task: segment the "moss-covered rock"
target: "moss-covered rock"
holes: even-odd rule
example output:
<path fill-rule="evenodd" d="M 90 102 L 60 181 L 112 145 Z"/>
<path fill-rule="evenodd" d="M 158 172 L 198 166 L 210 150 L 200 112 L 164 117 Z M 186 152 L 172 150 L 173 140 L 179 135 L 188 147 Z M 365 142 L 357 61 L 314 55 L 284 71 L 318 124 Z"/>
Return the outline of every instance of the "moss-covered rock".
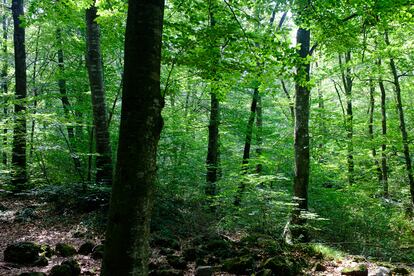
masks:
<path fill-rule="evenodd" d="M 63 261 L 61 265 L 57 265 L 53 267 L 49 275 L 50 276 L 79 276 L 81 271 L 79 264 L 74 260 L 72 259 Z"/>
<path fill-rule="evenodd" d="M 368 269 L 366 265 L 362 264 L 358 265 L 357 266 L 344 268 L 341 272 L 341 275 L 358 276 L 368 276 Z"/>
<path fill-rule="evenodd" d="M 254 264 L 254 259 L 250 256 L 241 256 L 243 257 L 238 257 L 225 260 L 222 265 L 222 270 L 230 273 L 239 274 L 237 275 L 244 274 L 248 274 L 253 270 Z"/>
<path fill-rule="evenodd" d="M 42 245 L 41 246 L 41 255 L 42 255 L 48 258 L 51 258 L 54 253 L 53 249 L 48 245 L 46 244 Z"/>
<path fill-rule="evenodd" d="M 41 252 L 41 247 L 35 243 L 29 242 L 20 242 L 9 245 L 5 250 L 4 253 L 4 261 L 14 263 L 20 264 L 33 265 L 38 259 Z"/>
<path fill-rule="evenodd" d="M 187 263 L 185 259 L 182 257 L 174 255 L 168 255 L 167 258 L 168 263 L 174 268 L 177 269 L 185 269 L 187 267 Z"/>
<path fill-rule="evenodd" d="M 46 274 L 42 272 L 27 272 L 19 274 L 19 276 L 46 276 Z"/>
<path fill-rule="evenodd" d="M 39 256 L 37 260 L 33 263 L 33 266 L 43 267 L 48 265 L 48 259 L 44 256 Z"/>
<path fill-rule="evenodd" d="M 56 244 L 55 250 L 57 254 L 63 257 L 70 257 L 76 254 L 77 253 L 76 249 L 72 246 L 68 244 L 63 243 L 60 243 Z"/>
<path fill-rule="evenodd" d="M 393 275 L 410 275 L 410 271 L 407 268 L 403 267 L 396 267 L 391 270 L 391 271 Z"/>
<path fill-rule="evenodd" d="M 300 275 L 301 265 L 299 262 L 297 263 L 291 260 L 287 257 L 279 256 L 275 257 L 273 257 L 268 259 L 261 264 L 262 269 L 267 269 L 271 270 L 273 274 L 277 275 L 292 276 Z"/>
<path fill-rule="evenodd" d="M 84 255 L 88 255 L 91 254 L 95 246 L 96 246 L 94 242 L 90 241 L 86 241 L 86 242 L 82 244 L 78 250 L 78 254 Z"/>

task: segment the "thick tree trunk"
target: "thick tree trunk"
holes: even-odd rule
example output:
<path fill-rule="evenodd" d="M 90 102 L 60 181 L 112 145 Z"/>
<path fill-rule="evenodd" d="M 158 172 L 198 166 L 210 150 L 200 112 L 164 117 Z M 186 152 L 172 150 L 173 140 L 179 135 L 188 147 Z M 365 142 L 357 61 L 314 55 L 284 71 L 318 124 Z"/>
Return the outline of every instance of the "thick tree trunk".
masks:
<path fill-rule="evenodd" d="M 15 68 L 15 97 L 17 101 L 14 106 L 15 120 L 13 138 L 12 161 L 14 172 L 12 183 L 17 191 L 22 190 L 27 182 L 26 153 L 26 139 L 27 129 L 25 112 L 26 112 L 25 100 L 27 95 L 27 85 L 26 60 L 25 37 L 25 30 L 23 26 L 21 26 L 21 18 L 24 14 L 23 7 L 23 0 L 12 0 L 12 9 L 14 25 L 14 46 Z"/>
<path fill-rule="evenodd" d="M 2 49 L 3 65 L 1 71 L 1 88 L 4 95 L 8 94 L 8 79 L 7 81 L 8 73 L 8 49 L 7 45 L 8 37 L 8 22 L 5 10 L 7 4 L 7 0 L 3 0 L 3 5 L 2 28 L 3 32 L 2 43 Z M 7 145 L 7 135 L 8 131 L 6 127 L 3 130 L 3 135 L 2 161 L 3 165 L 7 166 L 8 161 L 7 150 L 6 151 Z M 5 118 L 7 118 L 7 112 L 8 114 L 6 96 L 4 98 L 4 104 L 3 113 Z"/>
<path fill-rule="evenodd" d="M 96 21 L 97 17 L 97 9 L 95 5 L 95 1 L 94 0 L 92 6 L 86 10 L 87 38 L 87 66 L 91 91 L 93 112 L 93 120 L 95 128 L 96 151 L 98 155 L 96 158 L 96 184 L 112 185 L 112 153 L 110 143 L 110 139 L 108 127 L 107 111 L 105 99 L 105 95 L 103 75 L 103 70 L 100 43 L 100 28 Z"/>
<path fill-rule="evenodd" d="M 369 124 L 368 129 L 369 137 L 372 143 L 373 143 L 374 139 L 374 121 L 375 101 L 375 88 L 374 83 L 371 79 L 370 82 L 370 98 L 369 119 Z M 376 149 L 374 143 L 372 146 L 372 156 L 374 160 L 375 168 L 377 172 L 378 180 L 381 184 L 382 178 L 382 171 L 378 160 L 377 159 L 377 154 Z"/>
<path fill-rule="evenodd" d="M 387 152 L 386 154 L 387 145 L 386 143 L 387 131 L 387 126 L 386 103 L 386 92 L 384 84 L 382 78 L 380 77 L 378 81 L 379 81 L 379 85 L 381 93 L 381 110 L 382 126 L 382 130 L 381 163 L 382 178 L 381 181 L 383 188 L 385 198 L 389 196 L 388 177 Z M 379 60 L 379 66 L 381 66 L 381 60 Z"/>
<path fill-rule="evenodd" d="M 304 60 L 309 56 L 310 46 L 310 31 L 305 29 L 299 28 L 297 35 L 297 44 L 300 45 L 299 55 L 303 60 L 297 66 L 297 77 L 299 80 L 296 84 L 295 91 L 296 95 L 295 100 L 295 118 L 294 141 L 295 172 L 293 185 L 294 201 L 297 205 L 292 212 L 292 237 L 295 239 L 301 239 L 306 241 L 308 237 L 306 230 L 302 226 L 306 221 L 300 214 L 308 210 L 308 189 L 310 170 L 309 128 L 310 102 L 310 88 L 306 85 L 310 80 L 310 63 Z"/>
<path fill-rule="evenodd" d="M 64 60 L 63 44 L 62 39 L 62 31 L 59 27 L 57 30 L 57 41 L 59 46 L 58 53 L 58 62 L 59 74 L 60 78 L 59 78 L 58 82 L 60 97 L 64 111 L 65 119 L 69 122 L 71 118 L 70 114 L 71 106 L 67 93 L 66 82 L 64 75 L 65 71 Z M 77 154 L 75 144 L 75 137 L 74 126 L 67 124 L 67 127 L 66 127 L 68 138 L 71 155 L 74 163 L 75 170 L 78 174 L 83 183 L 83 176 L 81 162 L 79 157 Z"/>
<path fill-rule="evenodd" d="M 118 153 L 117 162 L 110 204 L 109 217 L 105 243 L 105 251 L 101 275 L 105 276 L 122 275 L 130 275 L 135 276 L 148 275 L 148 269 L 150 222 L 157 168 L 156 163 L 157 147 L 163 124 L 161 113 L 164 104 L 160 89 L 160 69 L 164 0 L 144 0 L 138 1 L 130 0 L 129 3 L 125 42 L 125 55 L 123 97 Z"/>
<path fill-rule="evenodd" d="M 248 165 L 250 157 L 250 152 L 253 133 L 254 120 L 256 116 L 257 104 L 259 93 L 259 89 L 255 88 L 252 100 L 249 117 L 246 129 L 246 133 L 244 149 L 243 153 L 242 166 L 242 177 L 247 174 L 248 170 Z M 244 192 L 246 184 L 244 180 L 242 179 L 233 205 L 239 206 L 241 202 L 242 196 Z"/>
<path fill-rule="evenodd" d="M 208 143 L 208 149 L 206 163 L 207 169 L 206 180 L 205 195 L 212 196 L 216 195 L 216 183 L 218 179 L 219 171 L 219 135 L 220 113 L 220 106 L 219 101 L 216 94 L 213 92 L 211 95 L 211 105 L 209 125 L 208 130 L 209 130 Z"/>
<path fill-rule="evenodd" d="M 401 92 L 401 88 L 398 74 L 395 62 L 391 57 L 389 62 L 391 69 L 394 81 L 396 98 L 397 108 L 399 117 L 400 125 L 400 129 L 402 138 L 403 146 L 403 151 L 405 159 L 407 175 L 409 183 L 411 196 L 412 204 L 411 208 L 414 209 L 414 179 L 412 169 L 412 163 L 410 153 L 408 135 L 406 128 L 404 112 L 402 103 Z M 389 40 L 387 32 L 385 35 L 386 45 L 391 45 Z"/>
<path fill-rule="evenodd" d="M 353 150 L 354 152 L 353 141 L 353 115 L 352 94 L 353 80 L 351 74 L 350 61 L 351 63 L 351 52 L 348 51 L 345 55 L 345 64 L 346 68 L 343 68 L 342 58 L 339 55 L 339 60 L 341 68 L 342 77 L 346 98 L 347 103 L 346 108 L 346 121 L 347 143 L 347 147 L 348 153 L 347 157 L 348 169 L 348 181 L 349 185 L 353 185 L 355 181 L 354 176 L 354 155 Z"/>

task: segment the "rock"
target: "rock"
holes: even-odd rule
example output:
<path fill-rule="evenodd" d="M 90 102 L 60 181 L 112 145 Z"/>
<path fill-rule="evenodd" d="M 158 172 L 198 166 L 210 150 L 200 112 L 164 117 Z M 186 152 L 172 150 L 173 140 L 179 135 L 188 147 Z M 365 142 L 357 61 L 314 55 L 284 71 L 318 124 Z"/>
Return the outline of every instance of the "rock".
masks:
<path fill-rule="evenodd" d="M 180 250 L 180 245 L 178 241 L 174 239 L 165 237 L 156 236 L 152 238 L 150 242 L 152 247 L 170 248 L 176 250 Z"/>
<path fill-rule="evenodd" d="M 244 257 L 239 257 L 228 259 L 223 262 L 222 269 L 227 272 L 239 275 L 244 274 L 252 274 L 250 273 L 249 273 L 252 269 L 254 265 L 254 261 L 252 257 L 250 256 L 242 256 Z"/>
<path fill-rule="evenodd" d="M 377 273 L 374 275 L 379 276 L 387 276 L 391 275 L 391 272 L 389 268 L 383 267 L 378 267 L 375 273 Z"/>
<path fill-rule="evenodd" d="M 70 257 L 76 254 L 77 251 L 76 250 L 74 247 L 68 244 L 63 243 L 59 243 L 57 244 L 56 245 L 55 250 L 57 253 L 59 255 L 63 257 Z"/>
<path fill-rule="evenodd" d="M 268 269 L 272 271 L 273 274 L 278 275 L 291 276 L 295 276 L 300 274 L 300 266 L 297 264 L 286 258 L 281 257 L 279 256 L 280 257 L 275 257 L 268 259 L 263 263 L 261 267 L 264 269 Z"/>
<path fill-rule="evenodd" d="M 42 255 L 48 258 L 51 258 L 54 253 L 54 252 L 50 246 L 48 245 L 41 245 L 41 252 L 42 250 L 41 255 Z"/>
<path fill-rule="evenodd" d="M 162 270 L 156 270 L 149 273 L 150 276 L 182 276 L 185 274 L 181 271 L 176 269 L 166 269 Z"/>
<path fill-rule="evenodd" d="M 72 259 L 65 261 L 60 265 L 57 265 L 52 268 L 50 273 L 49 276 L 79 276 L 81 271 L 79 264 L 74 260 Z"/>
<path fill-rule="evenodd" d="M 35 207 L 31 206 L 29 206 L 17 212 L 15 217 L 15 221 L 18 222 L 29 222 L 40 218 L 38 214 L 36 212 Z"/>
<path fill-rule="evenodd" d="M 47 266 L 48 264 L 48 259 L 44 256 L 39 256 L 37 260 L 33 263 L 33 266 L 42 267 Z"/>
<path fill-rule="evenodd" d="M 88 255 L 91 254 L 96 245 L 91 241 L 87 241 L 81 245 L 78 251 L 78 254 L 84 255 Z"/>
<path fill-rule="evenodd" d="M 210 266 L 200 266 L 196 268 L 195 272 L 195 276 L 212 276 L 217 269 L 216 267 Z"/>
<path fill-rule="evenodd" d="M 315 265 L 314 270 L 318 272 L 322 272 L 327 270 L 326 266 L 321 263 L 319 263 L 319 262 Z"/>
<path fill-rule="evenodd" d="M 27 272 L 19 274 L 19 276 L 46 276 L 46 274 L 42 272 Z"/>
<path fill-rule="evenodd" d="M 404 267 L 395 267 L 397 268 L 393 268 L 391 271 L 392 274 L 395 275 L 393 274 L 402 275 L 410 275 L 410 272 Z"/>
<path fill-rule="evenodd" d="M 98 245 L 93 248 L 92 253 L 92 258 L 96 260 L 98 259 L 102 259 L 104 255 L 104 245 L 102 244 L 100 245 Z"/>
<path fill-rule="evenodd" d="M 167 256 L 167 258 L 168 263 L 174 268 L 177 269 L 185 269 L 187 266 L 187 264 L 184 258 L 179 256 L 173 255 L 171 255 Z"/>
<path fill-rule="evenodd" d="M 192 262 L 199 258 L 204 258 L 209 253 L 197 247 L 192 247 L 184 250 L 182 256 L 183 254 L 183 256 L 187 262 Z"/>
<path fill-rule="evenodd" d="M 345 268 L 341 271 L 341 275 L 359 276 L 368 276 L 368 270 L 366 265 L 362 264 L 359 265 L 354 267 Z"/>
<path fill-rule="evenodd" d="M 211 240 L 206 243 L 202 248 L 216 256 L 220 258 L 230 258 L 235 255 L 234 254 L 234 249 L 233 251 L 230 245 L 227 241 L 220 239 L 214 239 L 216 240 Z"/>
<path fill-rule="evenodd" d="M 4 261 L 13 263 L 31 265 L 35 263 L 38 260 L 41 250 L 40 246 L 34 243 L 30 242 L 17 242 L 19 243 L 12 244 L 8 246 L 7 247 L 4 252 Z"/>

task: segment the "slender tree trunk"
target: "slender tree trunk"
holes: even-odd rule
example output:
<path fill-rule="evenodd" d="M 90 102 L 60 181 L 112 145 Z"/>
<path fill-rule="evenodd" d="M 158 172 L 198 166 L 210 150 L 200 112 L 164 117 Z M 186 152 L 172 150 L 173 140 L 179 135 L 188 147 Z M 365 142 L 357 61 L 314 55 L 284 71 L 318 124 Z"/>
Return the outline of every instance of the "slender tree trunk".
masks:
<path fill-rule="evenodd" d="M 122 275 L 140 276 L 148 274 L 149 241 L 151 212 L 153 204 L 153 194 L 157 171 L 156 161 L 157 153 L 157 147 L 163 125 L 161 114 L 164 103 L 160 89 L 160 71 L 164 0 L 143 0 L 139 1 L 129 0 L 125 42 L 125 54 L 124 77 L 120 131 L 117 162 L 110 204 L 108 224 L 106 235 L 104 256 L 101 275 L 105 276 Z"/>
<path fill-rule="evenodd" d="M 304 82 L 308 83 L 310 80 L 310 63 L 304 60 L 309 56 L 310 46 L 310 31 L 305 29 L 299 28 L 297 35 L 297 44 L 300 45 L 299 55 L 302 59 L 301 63 L 297 65 L 297 77 L 300 81 L 296 83 L 295 91 L 296 95 L 295 100 L 295 118 L 294 141 L 295 172 L 293 185 L 294 201 L 297 205 L 292 212 L 292 237 L 296 239 L 300 239 L 304 241 L 308 239 L 307 231 L 302 226 L 306 221 L 300 214 L 308 210 L 308 189 L 310 170 L 309 128 L 310 104 L 310 89 Z"/>
<path fill-rule="evenodd" d="M 36 37 L 35 55 L 33 63 L 32 82 L 32 89 L 34 98 L 33 105 L 33 114 L 36 114 L 37 110 L 38 100 L 37 102 L 38 92 L 38 88 L 36 83 L 37 75 L 37 65 L 39 53 L 39 42 L 40 32 L 41 30 L 39 26 Z M 34 148 L 34 141 L 36 122 L 34 118 L 33 118 L 31 123 L 30 142 L 30 147 L 29 156 L 30 160 L 32 159 Z"/>
<path fill-rule="evenodd" d="M 24 14 L 23 7 L 23 0 L 12 0 L 12 9 L 14 25 L 14 44 L 15 66 L 15 97 L 17 101 L 14 106 L 15 116 L 16 116 L 15 120 L 13 138 L 12 161 L 14 172 L 12 183 L 17 191 L 24 189 L 27 182 L 26 148 L 26 137 L 27 133 L 26 116 L 26 104 L 24 101 L 26 100 L 27 92 L 26 54 L 25 43 L 25 30 L 23 26 L 21 26 L 21 18 Z"/>
<path fill-rule="evenodd" d="M 380 77 L 378 81 L 379 81 L 379 85 L 381 93 L 381 106 L 382 128 L 382 137 L 381 164 L 382 178 L 381 180 L 385 197 L 389 197 L 388 176 L 387 155 L 386 151 L 387 147 L 386 141 L 387 135 L 387 126 L 386 103 L 386 92 L 384 84 L 382 78 Z M 381 66 L 381 60 L 378 61 L 380 68 Z"/>
<path fill-rule="evenodd" d="M 70 109 L 71 111 L 71 105 L 67 93 L 66 79 L 64 77 L 65 70 L 64 59 L 63 45 L 62 38 L 62 31 L 59 27 L 56 34 L 57 36 L 57 41 L 59 46 L 57 54 L 58 54 L 58 58 L 59 78 L 58 82 L 60 97 L 62 104 L 64 112 L 65 118 L 69 123 L 71 119 Z M 83 176 L 81 162 L 76 150 L 75 146 L 76 142 L 74 128 L 72 125 L 67 124 L 66 128 L 67 132 L 70 150 L 71 154 L 74 164 L 75 171 L 77 172 L 80 178 L 83 183 Z"/>
<path fill-rule="evenodd" d="M 391 57 L 389 62 L 394 80 L 396 98 L 398 114 L 399 115 L 400 127 L 403 145 L 403 151 L 405 159 L 407 175 L 409 183 L 412 203 L 411 209 L 414 209 L 414 179 L 412 169 L 412 163 L 410 153 L 408 135 L 406 128 L 405 120 L 402 102 L 401 93 L 401 88 L 398 74 L 395 62 Z M 388 33 L 386 33 L 385 36 L 386 43 L 389 47 L 390 43 Z"/>
<path fill-rule="evenodd" d="M 8 39 L 8 22 L 6 13 L 5 8 L 7 4 L 7 0 L 3 0 L 3 11 L 2 22 L 3 38 L 2 47 L 3 65 L 1 71 L 1 76 L 2 80 L 1 81 L 2 91 L 5 97 L 4 104 L 3 113 L 5 118 L 7 118 L 7 112 L 8 114 L 7 105 L 7 101 L 6 96 L 8 93 L 8 79 L 7 81 L 8 73 L 8 68 L 9 64 L 8 59 L 8 49 L 7 45 Z M 3 131 L 3 142 L 2 157 L 2 161 L 3 165 L 7 166 L 8 162 L 7 149 L 6 151 L 7 145 L 7 135 L 8 131 L 6 126 Z"/>
<path fill-rule="evenodd" d="M 97 17 L 97 9 L 95 5 L 95 1 L 94 0 L 92 6 L 86 10 L 87 38 L 87 65 L 91 90 L 93 111 L 93 118 L 95 129 L 96 151 L 98 155 L 96 158 L 96 183 L 107 185 L 112 185 L 112 153 L 110 143 L 110 139 L 108 127 L 108 120 L 105 96 L 102 61 L 100 45 L 100 28 L 96 21 Z"/>
<path fill-rule="evenodd" d="M 369 84 L 370 86 L 370 98 L 369 119 L 369 128 L 368 126 L 369 137 L 372 143 L 374 142 L 374 121 L 375 101 L 375 86 L 373 80 L 370 80 Z M 378 160 L 377 159 L 377 154 L 376 149 L 374 143 L 372 146 L 372 156 L 374 160 L 375 166 L 376 171 L 377 171 L 378 180 L 381 184 L 382 178 L 382 172 L 381 167 Z"/>
<path fill-rule="evenodd" d="M 257 97 L 256 116 L 256 141 L 257 145 L 256 152 L 258 162 L 256 166 L 256 173 L 260 174 L 263 170 L 263 166 L 261 162 L 261 158 L 263 149 L 262 150 L 263 138 L 263 114 L 262 97 L 259 92 Z"/>
<path fill-rule="evenodd" d="M 348 168 L 348 181 L 349 185 L 353 185 L 355 181 L 354 176 L 354 155 L 353 150 L 354 152 L 353 141 L 353 115 L 352 96 L 353 78 L 352 80 L 350 64 L 351 60 L 351 52 L 348 51 L 345 55 L 345 68 L 343 68 L 342 58 L 339 55 L 339 60 L 341 68 L 342 77 L 346 98 L 347 103 L 346 110 L 346 121 L 347 141 L 348 139 L 347 146 L 348 154 L 347 158 Z"/>
<path fill-rule="evenodd" d="M 259 89 L 255 88 L 252 100 L 251 106 L 250 113 L 246 129 L 246 135 L 242 163 L 242 177 L 247 174 L 248 170 L 248 165 L 250 157 L 250 153 L 253 131 L 254 122 L 256 115 L 257 104 L 259 93 Z M 244 192 L 246 184 L 244 180 L 242 179 L 233 205 L 239 206 L 241 203 L 242 196 Z"/>
<path fill-rule="evenodd" d="M 208 146 L 208 150 L 206 162 L 207 167 L 206 184 L 205 193 L 209 196 L 214 196 L 216 193 L 216 183 L 218 179 L 219 161 L 219 135 L 220 113 L 220 106 L 219 101 L 216 94 L 213 91 L 211 94 L 211 105 L 209 127 Z"/>

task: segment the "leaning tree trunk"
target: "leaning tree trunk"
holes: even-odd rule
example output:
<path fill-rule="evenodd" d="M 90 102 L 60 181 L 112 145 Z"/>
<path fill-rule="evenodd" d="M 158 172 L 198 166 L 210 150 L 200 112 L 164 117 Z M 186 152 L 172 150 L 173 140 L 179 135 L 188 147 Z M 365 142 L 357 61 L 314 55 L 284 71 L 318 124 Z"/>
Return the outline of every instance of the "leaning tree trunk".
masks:
<path fill-rule="evenodd" d="M 381 93 L 381 104 L 382 132 L 381 161 L 381 165 L 382 177 L 381 181 L 383 188 L 384 193 L 384 197 L 389 197 L 388 176 L 387 155 L 386 151 L 387 147 L 386 141 L 387 133 L 387 126 L 386 103 L 386 92 L 382 77 L 380 77 L 378 81 L 379 81 L 379 85 Z M 379 60 L 378 65 L 379 63 L 379 67 L 381 67 L 381 60 Z"/>
<path fill-rule="evenodd" d="M 7 112 L 8 114 L 7 106 L 7 102 L 6 98 L 8 93 L 8 79 L 7 81 L 8 73 L 8 49 L 7 45 L 8 37 L 8 29 L 7 16 L 5 10 L 7 4 L 7 0 L 3 0 L 3 13 L 2 22 L 3 38 L 2 36 L 3 42 L 2 49 L 3 65 L 1 71 L 1 87 L 4 97 L 4 104 L 3 113 L 5 118 L 7 118 Z M 7 135 L 8 131 L 6 127 L 3 130 L 3 135 L 2 161 L 3 165 L 7 166 L 8 161 L 7 150 L 6 151 L 7 145 Z"/>
<path fill-rule="evenodd" d="M 102 61 L 100 45 L 100 29 L 96 20 L 98 16 L 94 0 L 92 6 L 86 10 L 87 40 L 87 66 L 91 91 L 93 111 L 93 120 L 95 128 L 95 136 L 97 157 L 96 158 L 96 183 L 107 185 L 112 185 L 112 155 L 108 125 L 107 112 L 105 98 Z"/>
<path fill-rule="evenodd" d="M 25 31 L 24 26 L 21 26 L 21 19 L 24 14 L 23 5 L 23 0 L 12 0 L 12 9 L 14 25 L 14 46 L 15 68 L 15 94 L 16 102 L 14 106 L 15 118 L 13 138 L 12 157 L 12 163 L 14 172 L 12 182 L 15 190 L 19 191 L 23 189 L 27 182 L 26 153 L 26 136 L 27 132 L 26 117 L 26 109 L 25 102 L 27 94 L 26 54 L 25 43 Z"/>
<path fill-rule="evenodd" d="M 351 76 L 351 70 L 350 66 L 351 58 L 351 53 L 349 50 L 345 55 L 345 64 L 346 68 L 343 68 L 342 58 L 340 54 L 339 61 L 341 69 L 342 79 L 346 97 L 347 104 L 346 107 L 346 120 L 347 144 L 348 156 L 347 154 L 348 172 L 348 182 L 351 186 L 355 182 L 354 175 L 354 155 L 353 150 L 354 152 L 353 141 L 353 115 L 352 94 L 353 80 Z"/>
<path fill-rule="evenodd" d="M 308 210 L 308 189 L 310 170 L 309 128 L 310 102 L 310 89 L 307 85 L 310 80 L 310 65 L 307 59 L 310 53 L 310 31 L 299 27 L 297 34 L 297 44 L 300 45 L 299 56 L 303 59 L 297 66 L 297 82 L 295 88 L 295 114 L 294 145 L 295 171 L 293 187 L 294 201 L 297 205 L 292 212 L 291 228 L 292 238 L 306 241 L 308 237 L 307 232 L 303 226 L 306 220 L 300 215 Z"/>
<path fill-rule="evenodd" d="M 403 146 L 403 151 L 405 159 L 407 175 L 409 183 L 411 196 L 412 204 L 411 208 L 414 209 L 414 179 L 412 169 L 412 163 L 410 154 L 408 134 L 406 128 L 405 120 L 402 102 L 401 93 L 401 88 L 398 74 L 395 62 L 391 57 L 389 62 L 393 77 L 394 81 L 393 81 L 395 88 L 397 107 L 400 124 L 400 129 L 402 138 Z M 389 38 L 387 32 L 385 36 L 386 43 L 389 47 L 390 43 Z"/>
<path fill-rule="evenodd" d="M 102 268 L 102 276 L 124 275 L 139 276 L 148 274 L 150 222 L 157 167 L 156 163 L 157 147 L 163 125 L 161 113 L 164 104 L 160 89 L 160 71 L 164 0 L 143 0 L 139 1 L 129 0 L 125 42 L 124 75 L 120 132 L 117 161 L 110 205 L 108 224 L 105 242 L 105 251 Z"/>
<path fill-rule="evenodd" d="M 258 98 L 259 94 L 259 89 L 255 88 L 252 100 L 249 117 L 247 125 L 246 132 L 245 142 L 242 161 L 242 177 L 246 175 L 248 171 L 248 165 L 250 157 L 250 153 L 253 131 L 254 122 L 256 115 Z M 242 179 L 240 184 L 238 188 L 238 192 L 235 199 L 234 204 L 235 206 L 239 206 L 241 203 L 242 196 L 246 187 L 246 183 L 244 179 Z"/>
<path fill-rule="evenodd" d="M 370 99 L 369 118 L 369 122 L 368 131 L 369 137 L 372 143 L 372 147 L 371 152 L 372 150 L 372 156 L 374 160 L 375 168 L 377 172 L 378 181 L 381 183 L 382 179 L 382 171 L 379 163 L 377 159 L 377 154 L 374 142 L 374 121 L 375 101 L 375 88 L 373 80 L 369 80 L 370 90 Z"/>

